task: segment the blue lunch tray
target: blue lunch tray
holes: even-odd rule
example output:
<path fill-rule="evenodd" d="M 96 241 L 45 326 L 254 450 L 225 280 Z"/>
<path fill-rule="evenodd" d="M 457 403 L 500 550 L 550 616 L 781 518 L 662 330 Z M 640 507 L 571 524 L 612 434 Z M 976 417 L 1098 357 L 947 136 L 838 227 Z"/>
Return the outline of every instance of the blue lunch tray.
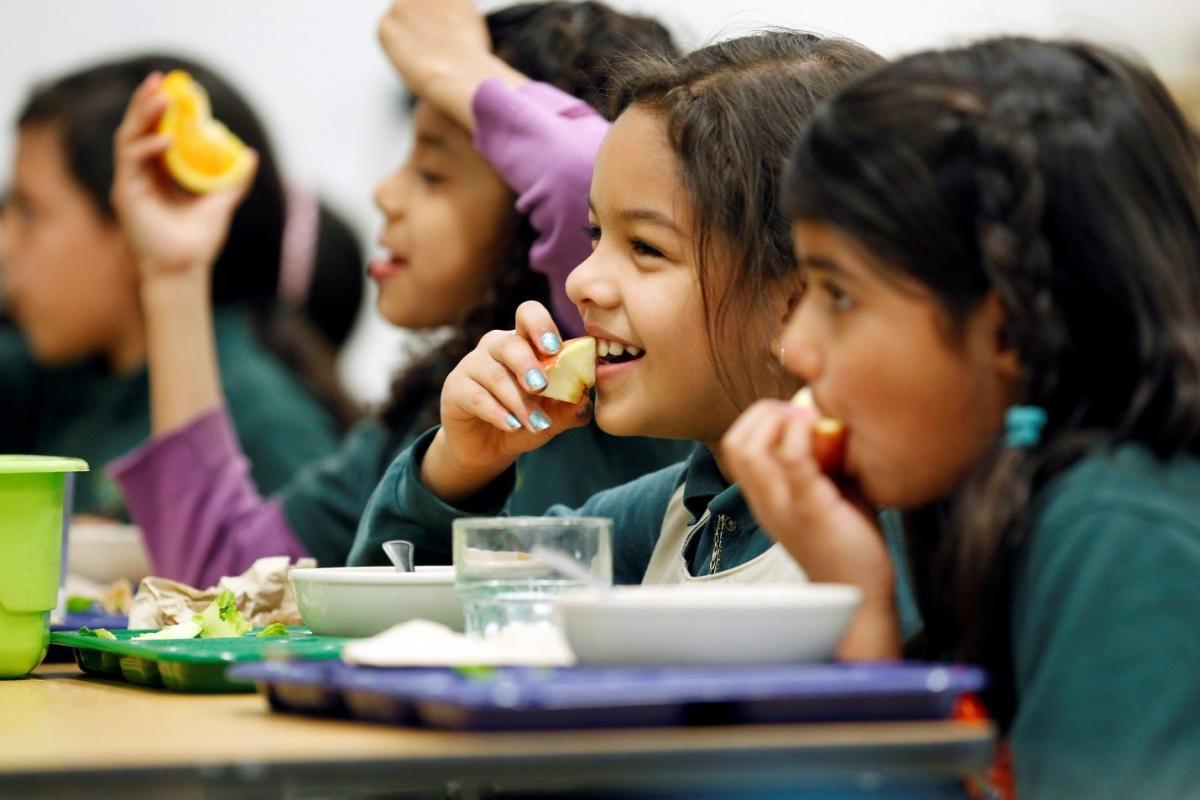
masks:
<path fill-rule="evenodd" d="M 949 717 L 959 696 L 984 688 L 987 679 L 980 669 L 955 665 L 903 663 L 873 664 L 822 664 L 750 667 L 621 667 L 553 669 L 509 668 L 461 670 L 416 668 L 390 669 L 349 666 L 340 662 L 247 662 L 230 667 L 229 678 L 257 683 L 273 709 L 294 713 L 348 716 L 364 720 L 456 730 L 497 730 L 840 721 L 939 719 Z"/>

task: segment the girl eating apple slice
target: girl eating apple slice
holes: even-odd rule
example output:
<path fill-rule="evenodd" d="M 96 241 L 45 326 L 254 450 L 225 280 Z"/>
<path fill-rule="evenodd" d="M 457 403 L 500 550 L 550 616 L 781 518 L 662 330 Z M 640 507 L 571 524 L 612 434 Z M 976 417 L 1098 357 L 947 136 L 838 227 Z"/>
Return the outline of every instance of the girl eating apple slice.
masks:
<path fill-rule="evenodd" d="M 686 461 L 593 496 L 577 509 L 553 505 L 546 514 L 611 517 L 614 521 L 613 574 L 616 583 L 794 582 L 806 580 L 803 569 L 760 528 L 717 452 L 721 437 L 743 409 L 760 397 L 788 397 L 799 383 L 761 356 L 777 338 L 791 300 L 801 292 L 786 220 L 775 198 L 785 153 L 821 96 L 882 60 L 857 44 L 790 31 L 774 31 L 712 45 L 674 62 L 658 58 L 634 66 L 619 93 L 622 109 L 598 152 L 589 200 L 592 255 L 572 271 L 565 286 L 595 344 L 581 342 L 548 370 L 560 334 L 547 308 L 536 302 L 519 307 L 514 330 L 493 330 L 450 372 L 441 394 L 441 426 L 426 433 L 398 458 L 376 493 L 372 511 L 416 543 L 448 539 L 452 521 L 466 514 L 502 514 L 522 476 L 516 458 L 590 419 L 594 408 L 582 390 L 588 359 L 595 371 L 595 420 L 607 434 L 696 440 L 700 444 Z"/>

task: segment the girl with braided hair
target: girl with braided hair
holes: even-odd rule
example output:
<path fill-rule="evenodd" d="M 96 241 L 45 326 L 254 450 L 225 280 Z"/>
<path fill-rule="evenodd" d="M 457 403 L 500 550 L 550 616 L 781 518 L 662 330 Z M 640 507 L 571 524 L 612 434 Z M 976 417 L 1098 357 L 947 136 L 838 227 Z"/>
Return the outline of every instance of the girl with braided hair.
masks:
<path fill-rule="evenodd" d="M 819 471 L 809 451 L 813 411 L 766 401 L 749 410 L 725 438 L 725 452 L 756 514 L 814 578 L 861 585 L 865 599 L 841 648 L 847 658 L 890 658 L 901 654 L 889 587 L 894 573 L 869 509 L 886 506 L 901 509 L 924 631 L 906 645 L 911 656 L 982 662 L 993 676 L 987 703 L 1009 738 L 1019 797 L 1194 797 L 1200 789 L 1200 696 L 1191 673 L 1200 659 L 1200 279 L 1200 147 L 1162 85 L 1146 68 L 1110 51 L 1086 44 L 998 38 L 969 47 L 906 57 L 853 85 L 819 110 L 795 148 L 784 192 L 807 289 L 784 331 L 785 367 L 809 384 L 821 409 L 846 423 L 845 479 L 834 482 Z"/>

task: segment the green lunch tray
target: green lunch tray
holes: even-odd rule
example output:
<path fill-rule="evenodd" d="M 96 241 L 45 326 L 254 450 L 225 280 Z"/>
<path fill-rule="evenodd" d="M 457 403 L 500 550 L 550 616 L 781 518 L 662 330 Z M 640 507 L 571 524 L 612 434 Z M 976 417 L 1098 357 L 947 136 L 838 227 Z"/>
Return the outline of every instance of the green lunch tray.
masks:
<path fill-rule="evenodd" d="M 339 657 L 349 638 L 313 635 L 306 627 L 289 627 L 287 637 L 256 637 L 259 628 L 242 637 L 177 640 L 155 640 L 133 641 L 133 637 L 149 631 L 117 629 L 111 631 L 117 638 L 113 640 L 81 635 L 77 632 L 53 632 L 50 643 L 72 648 L 78 666 L 86 673 L 122 679 L 141 686 L 160 687 L 186 692 L 249 692 L 255 689 L 254 683 L 231 680 L 225 676 L 226 668 L 233 663 L 267 660 L 331 660 Z"/>

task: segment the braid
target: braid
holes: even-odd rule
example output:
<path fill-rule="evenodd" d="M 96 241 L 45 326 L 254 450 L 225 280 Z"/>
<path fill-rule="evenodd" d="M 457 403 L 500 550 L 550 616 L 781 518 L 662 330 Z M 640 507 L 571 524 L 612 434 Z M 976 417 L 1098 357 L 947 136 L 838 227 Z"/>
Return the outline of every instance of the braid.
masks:
<path fill-rule="evenodd" d="M 1018 402 L 1046 407 L 1050 418 L 1040 442 L 1032 447 L 1009 447 L 999 438 L 946 507 L 938 507 L 938 552 L 933 560 L 950 590 L 952 620 L 944 620 L 963 654 L 989 668 L 992 678 L 987 701 L 999 720 L 1006 725 L 1016 701 L 1009 633 L 1015 556 L 1027 527 L 1031 501 L 1042 483 L 1080 455 L 1094 438 L 1071 431 L 1078 408 L 1056 415 L 1053 401 L 1059 387 L 1060 367 L 1069 352 L 1069 331 L 1063 310 L 1055 300 L 1059 273 L 1053 268 L 1051 248 L 1045 237 L 1046 190 L 1028 114 L 1024 120 L 983 119 L 970 122 L 977 197 L 976 230 L 980 266 L 1004 308 L 1006 343 L 1020 354 L 1022 371 Z"/>

